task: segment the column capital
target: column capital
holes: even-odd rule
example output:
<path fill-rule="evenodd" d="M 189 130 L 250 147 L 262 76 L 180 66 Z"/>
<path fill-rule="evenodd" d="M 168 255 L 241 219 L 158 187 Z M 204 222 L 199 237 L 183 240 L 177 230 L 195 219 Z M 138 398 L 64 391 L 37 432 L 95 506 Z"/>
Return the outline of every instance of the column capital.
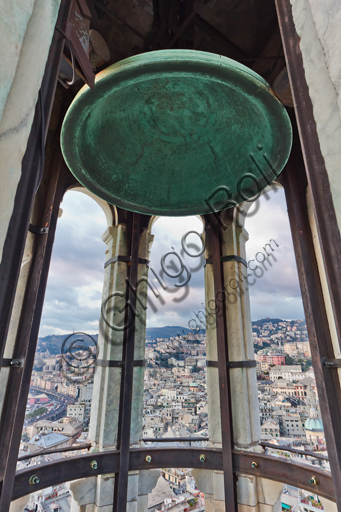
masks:
<path fill-rule="evenodd" d="M 117 232 L 117 227 L 119 226 L 109 226 L 104 232 L 102 236 L 102 239 L 104 243 L 108 245 L 113 239 Z"/>
<path fill-rule="evenodd" d="M 249 239 L 249 234 L 245 227 L 239 226 L 237 227 L 238 231 L 239 237 L 243 239 L 244 243 L 246 243 Z"/>

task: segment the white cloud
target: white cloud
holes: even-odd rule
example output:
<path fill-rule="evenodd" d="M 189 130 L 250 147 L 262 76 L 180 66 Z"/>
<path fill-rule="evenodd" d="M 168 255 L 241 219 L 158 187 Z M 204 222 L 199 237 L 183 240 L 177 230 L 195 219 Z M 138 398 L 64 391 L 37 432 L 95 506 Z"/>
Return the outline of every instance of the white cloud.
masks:
<path fill-rule="evenodd" d="M 92 333 L 96 333 L 100 312 L 104 271 L 105 252 L 106 247 L 100 237 L 107 227 L 105 216 L 98 204 L 86 195 L 76 192 L 68 192 L 63 203 L 63 214 L 58 223 L 40 331 L 40 336 L 56 333 L 68 333 L 74 330 Z M 262 197 L 256 206 L 257 212 L 246 219 L 246 225 L 250 238 L 247 244 L 247 260 L 254 259 L 258 252 L 264 252 L 264 246 L 272 238 L 278 244 L 273 253 L 272 266 L 263 264 L 263 274 L 250 289 L 252 319 L 256 319 L 268 316 L 283 318 L 303 318 L 303 310 L 283 190 L 269 193 L 269 199 Z M 174 279 L 163 276 L 169 288 L 164 291 L 156 280 L 152 279 L 162 296 L 163 304 L 150 294 L 157 311 L 148 306 L 148 326 L 179 325 L 187 327 L 190 319 L 194 317 L 194 312 L 203 308 L 204 296 L 204 281 L 203 256 L 191 259 L 181 251 L 181 237 L 189 231 L 203 232 L 203 222 L 196 217 L 177 218 L 173 217 L 164 217 L 157 220 L 152 231 L 155 236 L 151 252 L 151 263 L 157 272 L 161 270 L 160 260 L 163 255 L 173 251 L 180 255 L 192 269 L 190 282 L 185 289 L 173 287 L 182 277 Z M 187 237 L 188 248 L 195 253 L 194 245 L 199 252 L 202 246 L 197 235 L 192 234 Z M 175 268 L 179 268 L 179 259 L 174 255 L 169 255 L 166 260 L 166 265 L 172 265 L 169 272 L 175 272 Z"/>

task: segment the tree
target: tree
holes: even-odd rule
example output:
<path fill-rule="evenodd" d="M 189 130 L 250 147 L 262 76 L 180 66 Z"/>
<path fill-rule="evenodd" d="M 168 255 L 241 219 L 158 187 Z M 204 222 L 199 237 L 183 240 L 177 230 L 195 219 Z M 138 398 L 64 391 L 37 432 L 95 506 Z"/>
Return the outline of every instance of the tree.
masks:
<path fill-rule="evenodd" d="M 286 355 L 285 358 L 285 364 L 288 365 L 294 365 L 297 363 L 288 355 Z"/>
<path fill-rule="evenodd" d="M 39 408 L 34 411 L 34 412 L 27 414 L 26 418 L 30 419 L 40 415 L 45 414 L 45 412 L 48 410 L 44 407 L 39 407 Z"/>
<path fill-rule="evenodd" d="M 304 372 L 309 370 L 309 368 L 312 364 L 312 360 L 313 359 L 309 358 L 304 361 L 303 360 L 302 367 L 302 371 Z"/>

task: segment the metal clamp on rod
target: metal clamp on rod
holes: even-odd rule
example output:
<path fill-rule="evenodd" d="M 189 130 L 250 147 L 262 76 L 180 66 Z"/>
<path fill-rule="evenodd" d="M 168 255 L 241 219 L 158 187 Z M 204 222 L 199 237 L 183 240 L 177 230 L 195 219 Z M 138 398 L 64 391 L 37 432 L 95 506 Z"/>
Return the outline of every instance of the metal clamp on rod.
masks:
<path fill-rule="evenodd" d="M 119 261 L 128 262 L 130 263 L 131 261 L 131 257 L 129 256 L 119 256 L 119 255 L 111 258 L 105 262 L 104 267 L 105 268 L 111 264 Z M 138 263 L 148 265 L 150 261 L 144 258 L 138 258 Z"/>
<path fill-rule="evenodd" d="M 241 263 L 245 266 L 247 267 L 247 262 L 242 257 L 235 255 L 229 255 L 225 256 L 222 256 L 220 260 L 222 262 L 232 261 L 236 261 Z"/>
<path fill-rule="evenodd" d="M 226 256 L 222 256 L 220 259 L 221 262 L 234 261 L 240 262 L 241 263 L 247 267 L 247 262 L 242 257 L 235 255 L 228 255 Z M 206 266 L 208 264 L 213 264 L 213 259 L 214 258 L 210 257 L 206 259 L 205 262 L 204 266 Z"/>
<path fill-rule="evenodd" d="M 257 363 L 255 360 L 250 360 L 248 361 L 235 361 L 227 362 L 227 367 L 230 368 L 251 368 L 256 367 Z M 211 367 L 218 368 L 218 361 L 212 361 L 208 360 L 207 359 L 206 364 L 207 367 Z"/>
<path fill-rule="evenodd" d="M 332 359 L 322 358 L 322 363 L 324 367 L 333 368 L 341 368 L 341 359 Z"/>
<path fill-rule="evenodd" d="M 122 256 L 118 255 L 111 258 L 105 262 L 104 267 L 105 268 L 111 264 L 114 263 L 121 261 L 119 262 L 129 262 L 131 261 L 131 257 L 129 256 Z"/>
<path fill-rule="evenodd" d="M 227 367 L 230 368 L 251 368 L 256 367 L 257 363 L 255 360 L 249 360 L 247 361 L 232 361 L 227 363 Z"/>
<path fill-rule="evenodd" d="M 213 259 L 214 258 L 210 257 L 206 259 L 204 264 L 204 268 L 207 264 L 213 264 Z"/>
<path fill-rule="evenodd" d="M 138 258 L 138 263 L 140 264 L 144 264 L 148 266 L 149 262 L 150 261 L 144 258 Z"/>
<path fill-rule="evenodd" d="M 113 360 L 109 360 L 97 359 L 95 363 L 95 366 L 109 367 L 116 367 L 121 368 L 125 366 L 125 362 L 123 361 Z M 133 364 L 134 367 L 141 367 L 145 366 L 145 360 L 135 360 Z"/>
<path fill-rule="evenodd" d="M 24 359 L 8 359 L 4 358 L 2 363 L 2 367 L 9 367 L 14 368 L 23 367 L 24 363 Z"/>
<path fill-rule="evenodd" d="M 46 227 L 41 228 L 32 224 L 30 224 L 28 230 L 33 233 L 35 234 L 44 235 L 42 234 L 47 234 L 49 229 L 50 228 Z"/>

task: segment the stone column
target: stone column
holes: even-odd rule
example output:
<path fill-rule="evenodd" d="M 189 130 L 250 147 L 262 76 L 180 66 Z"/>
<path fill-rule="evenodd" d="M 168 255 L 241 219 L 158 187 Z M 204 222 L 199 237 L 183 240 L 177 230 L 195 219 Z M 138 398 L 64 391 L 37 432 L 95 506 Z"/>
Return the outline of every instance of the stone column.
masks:
<path fill-rule="evenodd" d="M 246 259 L 245 244 L 248 239 L 248 235 L 244 227 L 230 218 L 230 212 L 223 212 L 222 217 L 225 228 L 221 227 L 222 247 L 222 257 L 228 260 L 223 262 L 224 294 L 214 290 L 213 279 L 213 266 L 208 263 L 205 268 L 206 305 L 205 312 L 206 319 L 207 361 L 217 361 L 217 343 L 215 323 L 215 314 L 221 314 L 225 308 L 228 343 L 229 361 L 254 361 L 254 355 L 249 294 L 247 279 L 247 268 L 242 261 Z M 231 401 L 234 449 L 263 452 L 259 444 L 261 435 L 256 373 L 256 368 L 230 368 Z M 247 476 L 238 476 L 237 487 L 238 506 L 240 510 L 260 509 L 261 504 L 265 506 L 264 510 L 275 510 L 283 487 L 281 483 L 272 482 Z M 194 470 L 193 474 L 198 486 L 205 494 L 205 504 L 207 511 L 225 511 L 223 472 Z M 209 434 L 211 446 L 221 447 L 221 430 L 218 376 L 218 368 L 207 367 Z M 206 247 L 206 258 L 211 257 L 211 249 Z"/>
<path fill-rule="evenodd" d="M 217 348 L 217 340 L 215 319 L 215 315 L 210 310 L 211 300 L 214 299 L 214 289 L 213 264 L 205 264 L 205 302 L 206 306 L 204 310 L 199 311 L 197 324 L 201 323 L 206 324 L 206 355 L 207 361 L 218 361 Z M 212 367 L 207 367 L 207 381 L 208 419 L 209 417 L 208 425 L 209 437 L 212 447 L 221 448 L 222 444 L 219 387 L 218 368 Z M 205 256 L 206 260 L 212 256 L 210 248 L 206 247 Z"/>
<path fill-rule="evenodd" d="M 122 353 L 124 330 L 124 308 L 126 293 L 126 279 L 128 275 L 128 261 L 118 261 L 108 264 L 105 268 L 102 305 L 102 312 L 99 323 L 99 328 L 97 357 L 98 361 L 122 361 Z M 96 366 L 94 379 L 93 398 L 89 430 L 89 438 L 93 445 L 93 450 L 103 451 L 116 448 L 118 424 L 121 377 L 121 367 Z M 101 238 L 107 244 L 106 261 L 118 256 L 129 258 L 129 244 L 127 238 L 127 227 L 124 223 L 114 227 L 110 225 Z M 117 312 L 122 308 L 122 313 Z M 114 326 L 120 328 L 114 330 Z"/>
<path fill-rule="evenodd" d="M 108 265 L 105 269 L 103 292 L 102 311 L 100 321 L 97 360 L 102 361 L 121 361 L 124 331 L 121 327 L 124 323 L 124 310 L 121 314 L 117 311 L 124 308 L 127 287 L 128 261 L 116 261 Z M 93 400 L 90 423 L 89 437 L 94 447 L 100 450 L 116 448 L 121 378 L 121 369 L 117 367 L 96 366 L 93 395 L 97 399 Z M 134 358 L 139 361 L 144 360 L 145 355 L 147 284 L 148 268 L 144 262 L 139 264 L 137 295 L 137 304 L 135 324 L 135 343 Z M 133 403 L 131 427 L 131 444 L 137 444 L 141 438 L 142 430 L 144 373 L 144 366 L 136 366 L 134 370 Z M 114 227 L 108 227 L 102 238 L 107 246 L 106 261 L 118 256 L 128 257 L 127 226 L 123 224 Z M 153 238 L 146 228 L 140 236 L 139 259 L 148 260 L 151 245 Z"/>
<path fill-rule="evenodd" d="M 14 501 L 12 501 L 10 507 L 9 512 L 22 512 L 29 501 L 29 496 L 25 496 L 23 497 L 18 499 Z"/>
<path fill-rule="evenodd" d="M 4 352 L 4 358 L 13 359 L 14 348 L 21 315 L 22 306 L 26 289 L 27 281 L 33 252 L 33 248 L 35 237 L 39 236 L 28 231 L 25 247 L 23 258 L 14 301 L 9 329 Z M 0 417 L 2 413 L 3 404 L 5 397 L 10 371 L 14 371 L 9 367 L 2 367 L 0 373 Z"/>
<path fill-rule="evenodd" d="M 148 268 L 143 260 L 148 261 L 152 244 L 155 235 L 150 234 L 149 230 L 146 229 L 141 232 L 139 247 L 139 258 L 143 261 L 139 264 L 138 271 L 137 300 L 137 314 L 135 322 L 135 334 L 134 357 L 135 361 L 140 361 L 145 359 L 146 329 L 147 300 L 148 280 Z M 143 424 L 143 405 L 144 383 L 144 366 L 136 366 L 134 369 L 134 376 L 132 406 L 131 435 L 131 444 L 137 447 L 142 438 Z"/>
<path fill-rule="evenodd" d="M 323 502 L 325 512 L 337 512 L 337 507 L 336 503 L 331 501 L 324 498 L 322 498 L 322 504 Z"/>
<path fill-rule="evenodd" d="M 227 219 L 226 211 L 223 215 L 226 229 L 222 229 L 222 258 L 231 258 L 231 260 L 223 262 L 223 269 L 226 301 L 225 306 L 228 342 L 229 361 L 254 361 L 254 354 L 248 280 L 248 269 L 246 265 L 236 259 L 241 259 L 246 263 L 245 245 L 249 237 L 247 232 L 243 226 L 236 225 Z M 230 368 L 230 375 L 234 444 L 237 449 L 249 450 L 258 445 L 261 435 L 256 372 L 256 367 L 252 368 Z M 216 302 L 220 307 L 223 303 Z"/>
<path fill-rule="evenodd" d="M 101 498 L 102 506 L 97 505 L 98 495 L 98 490 L 96 486 L 98 478 L 94 477 L 73 481 L 67 484 L 72 494 L 72 502 L 70 512 L 112 512 L 112 503 L 113 499 L 112 486 L 110 481 L 104 480 L 101 487 Z M 135 485 L 130 485 L 128 492 L 128 499 L 127 512 L 135 511 L 136 512 L 148 512 L 148 494 L 152 492 L 160 476 L 160 470 L 149 470 L 145 471 L 134 472 L 138 474 L 138 480 L 136 477 L 134 480 Z M 19 511 L 18 506 L 13 512 Z M 28 497 L 25 498 L 27 503 Z"/>
<path fill-rule="evenodd" d="M 213 265 L 206 262 L 205 269 L 205 307 L 197 313 L 197 326 L 206 325 L 206 355 L 207 361 L 218 362 L 217 343 L 216 318 L 214 313 L 215 307 L 213 302 L 215 297 L 213 269 Z M 211 447 L 222 448 L 221 423 L 218 368 L 213 366 L 207 366 L 207 391 L 208 413 L 208 429 L 210 442 L 207 444 Z M 196 481 L 198 488 L 205 493 L 205 510 L 208 512 L 222 512 L 225 510 L 224 491 L 224 479 L 222 471 L 213 471 L 194 469 L 192 474 Z M 206 261 L 213 256 L 210 246 L 205 248 L 205 257 Z M 202 237 L 206 239 L 205 232 Z"/>
<path fill-rule="evenodd" d="M 42 236 L 28 231 L 26 238 L 25 245 L 18 282 L 17 284 L 14 302 L 12 310 L 10 323 L 5 345 L 4 358 L 9 359 L 13 359 L 14 349 L 18 330 L 21 319 L 23 303 L 26 291 L 30 268 L 34 250 L 34 247 L 37 237 Z M 14 371 L 9 367 L 2 367 L 0 370 L 0 415 L 1 417 L 10 371 Z M 35 226 L 37 223 L 41 208 L 41 200 L 37 199 L 34 204 L 30 222 Z M 61 215 L 63 210 L 59 209 L 59 218 Z"/>
<path fill-rule="evenodd" d="M 106 361 L 122 361 L 124 329 L 124 319 L 129 261 L 121 261 L 129 256 L 129 245 L 127 225 L 123 224 L 108 227 L 102 238 L 107 245 L 102 307 L 99 330 L 97 363 L 95 372 L 92 407 L 89 431 L 89 438 L 93 445 L 91 450 L 96 458 L 95 452 L 116 449 L 121 385 L 121 368 L 117 366 L 105 366 Z M 114 487 L 114 474 L 109 474 L 90 479 L 83 479 L 70 483 L 69 487 L 73 494 L 72 512 L 79 512 L 86 505 L 86 512 L 108 512 L 112 510 Z M 138 270 L 137 301 L 135 324 L 135 344 L 134 357 L 135 361 L 141 361 L 145 359 L 147 284 L 148 271 L 147 262 L 153 237 L 146 228 L 140 235 L 139 252 L 140 261 Z M 148 494 L 155 485 L 160 473 L 156 470 L 148 476 L 149 472 L 141 471 L 129 472 L 128 483 L 128 491 L 127 512 L 147 512 Z M 142 436 L 143 416 L 144 366 L 140 365 L 134 368 L 131 429 L 131 447 L 138 447 Z M 120 257 L 118 261 L 109 261 L 116 257 Z"/>

